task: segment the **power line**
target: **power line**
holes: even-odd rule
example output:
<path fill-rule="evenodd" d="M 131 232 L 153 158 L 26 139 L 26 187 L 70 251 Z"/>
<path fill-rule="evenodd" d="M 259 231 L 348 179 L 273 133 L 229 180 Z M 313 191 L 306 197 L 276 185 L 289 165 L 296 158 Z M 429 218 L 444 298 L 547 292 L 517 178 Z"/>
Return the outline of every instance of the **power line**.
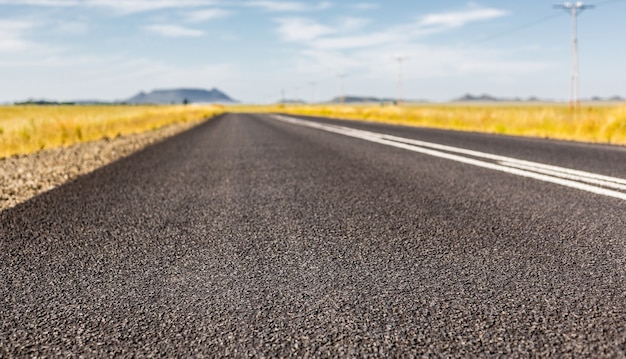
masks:
<path fill-rule="evenodd" d="M 503 37 L 535 26 L 541 24 L 558 17 L 563 16 L 563 13 L 554 13 L 544 17 L 522 25 L 517 27 L 512 28 L 508 30 L 482 39 L 475 42 L 476 43 L 481 43 L 489 41 Z M 625 0 L 620 0 L 623 1 Z"/>
<path fill-rule="evenodd" d="M 549 21 L 553 19 L 565 15 L 562 13 L 554 13 L 525 24 L 512 28 L 503 32 L 498 33 L 479 40 L 475 41 L 475 43 L 481 43 L 486 42 L 506 36 L 541 24 Z M 591 4 L 587 6 L 592 7 L 598 7 L 622 2 L 626 2 L 626 0 L 606 0 Z"/>
<path fill-rule="evenodd" d="M 607 1 L 603 1 L 593 4 L 596 6 L 603 6 L 609 4 L 621 2 L 626 2 L 626 0 L 605 0 Z"/>
<path fill-rule="evenodd" d="M 514 33 L 542 24 L 551 20 L 565 15 L 565 13 L 554 13 L 535 20 L 509 29 L 505 31 L 465 44 L 463 47 L 465 47 L 490 41 L 507 36 Z M 407 58 L 401 59 L 395 57 L 396 61 L 398 61 L 398 70 L 399 74 L 398 79 L 397 92 L 398 104 L 402 101 L 403 94 L 402 73 L 402 62 Z M 606 0 L 588 5 L 584 5 L 585 9 L 590 9 L 594 7 L 603 7 L 607 5 L 626 2 L 626 0 Z M 336 76 L 340 78 L 340 95 L 339 99 L 342 104 L 345 100 L 345 78 L 348 74 L 341 73 Z M 311 97 L 312 101 L 315 101 L 315 87 L 320 83 L 314 82 L 309 82 L 311 89 Z M 572 70 L 574 70 L 574 66 L 576 66 L 577 58 L 572 60 Z M 572 82 L 577 81 L 573 71 L 572 78 Z M 577 91 L 572 83 L 571 92 Z M 285 96 L 285 92 L 283 89 L 282 96 L 284 102 Z M 556 5 L 561 9 L 565 6 L 563 5 Z M 578 3 L 572 3 L 572 6 L 576 6 Z M 577 42 L 576 44 L 576 53 L 577 51 Z M 574 55 L 574 47 L 572 51 Z"/>

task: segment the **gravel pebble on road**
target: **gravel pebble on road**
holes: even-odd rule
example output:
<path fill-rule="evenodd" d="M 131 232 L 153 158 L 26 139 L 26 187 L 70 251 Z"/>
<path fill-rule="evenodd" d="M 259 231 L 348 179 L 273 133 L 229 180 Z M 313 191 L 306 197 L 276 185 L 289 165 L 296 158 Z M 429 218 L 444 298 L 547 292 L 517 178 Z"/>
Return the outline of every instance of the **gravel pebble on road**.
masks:
<path fill-rule="evenodd" d="M 171 125 L 157 130 L 139 134 L 135 134 L 79 144 L 64 148 L 56 148 L 42 151 L 28 155 L 13 156 L 8 158 L 0 159 L 0 211 L 14 206 L 31 198 L 123 157 L 127 156 L 149 145 L 193 127 L 197 122 Z"/>

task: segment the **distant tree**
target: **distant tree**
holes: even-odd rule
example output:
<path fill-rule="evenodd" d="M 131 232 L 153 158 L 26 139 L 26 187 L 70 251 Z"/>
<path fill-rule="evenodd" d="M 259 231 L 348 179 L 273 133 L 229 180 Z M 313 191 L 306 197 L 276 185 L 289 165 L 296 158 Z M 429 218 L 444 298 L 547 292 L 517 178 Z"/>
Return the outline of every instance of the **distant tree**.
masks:
<path fill-rule="evenodd" d="M 183 101 L 183 105 L 188 105 L 189 103 L 189 101 L 186 97 Z"/>

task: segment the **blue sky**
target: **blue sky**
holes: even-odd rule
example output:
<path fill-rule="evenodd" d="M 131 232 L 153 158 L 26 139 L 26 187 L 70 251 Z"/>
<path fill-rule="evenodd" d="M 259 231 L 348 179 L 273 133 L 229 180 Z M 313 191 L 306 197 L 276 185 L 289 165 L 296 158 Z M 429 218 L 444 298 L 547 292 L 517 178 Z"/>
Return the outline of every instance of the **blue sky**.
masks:
<path fill-rule="evenodd" d="M 81 99 L 117 100 L 157 88 L 218 88 L 244 102 L 276 102 L 284 89 L 287 98 L 327 100 L 341 93 L 340 74 L 346 74 L 344 84 L 346 95 L 393 97 L 397 95 L 398 63 L 394 56 L 406 57 L 403 64 L 405 98 L 444 101 L 469 93 L 514 97 L 537 96 L 548 99 L 567 100 L 569 93 L 571 19 L 569 15 L 552 8 L 554 1 L 493 1 L 359 0 L 337 1 L 211 0 L 0 0 L 0 102 L 37 98 L 64 100 Z M 626 26 L 626 0 L 588 1 L 599 6 L 579 16 L 579 30 L 582 97 L 619 95 L 626 96 L 625 44 Z"/>

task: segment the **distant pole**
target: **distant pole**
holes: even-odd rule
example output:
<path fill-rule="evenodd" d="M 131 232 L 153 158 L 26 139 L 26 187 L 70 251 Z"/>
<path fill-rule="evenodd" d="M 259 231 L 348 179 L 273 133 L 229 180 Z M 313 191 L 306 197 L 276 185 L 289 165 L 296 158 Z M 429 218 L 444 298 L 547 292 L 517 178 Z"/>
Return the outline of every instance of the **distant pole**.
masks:
<path fill-rule="evenodd" d="M 338 74 L 338 76 L 340 79 L 340 103 L 343 104 L 345 103 L 345 79 L 347 75 L 346 73 L 340 73 L 342 74 Z"/>
<path fill-rule="evenodd" d="M 587 9 L 592 9 L 596 6 L 590 5 L 584 5 L 582 1 L 575 2 L 577 3 L 566 2 L 562 5 L 554 5 L 554 8 L 563 10 L 570 14 L 572 18 L 572 37 L 571 60 L 571 70 L 570 93 L 570 108 L 580 108 L 580 97 L 579 87 L 580 83 L 579 62 L 578 37 L 577 36 L 577 21 L 578 15 Z"/>
<path fill-rule="evenodd" d="M 402 104 L 403 100 L 403 75 L 402 66 L 403 62 L 408 58 L 405 56 L 396 56 L 394 57 L 398 64 L 398 72 L 397 93 L 397 98 L 396 102 L 399 107 Z"/>

